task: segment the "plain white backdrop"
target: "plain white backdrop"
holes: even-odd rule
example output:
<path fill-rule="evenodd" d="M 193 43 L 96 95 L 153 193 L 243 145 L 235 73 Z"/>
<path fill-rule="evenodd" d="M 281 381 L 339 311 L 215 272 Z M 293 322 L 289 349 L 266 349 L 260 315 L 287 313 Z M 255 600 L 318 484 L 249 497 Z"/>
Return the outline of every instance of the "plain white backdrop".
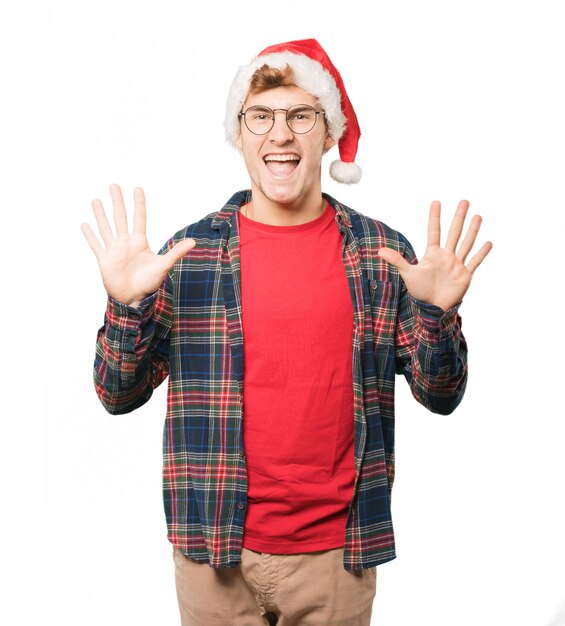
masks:
<path fill-rule="evenodd" d="M 227 90 L 237 68 L 267 45 L 298 38 L 317 37 L 342 74 L 363 130 L 357 159 L 365 175 L 356 187 L 339 186 L 326 175 L 334 148 L 323 165 L 324 189 L 346 204 L 403 232 L 421 255 L 424 251 L 428 208 L 434 198 L 442 201 L 445 228 L 458 201 L 465 197 L 484 220 L 480 241 L 491 239 L 495 247 L 478 272 L 460 311 L 469 348 L 470 375 L 467 396 L 453 416 L 429 414 L 413 400 L 403 379 L 397 381 L 397 474 L 392 503 L 399 558 L 379 568 L 373 626 L 559 626 L 565 624 L 564 461 L 562 251 L 564 231 L 565 47 L 557 2 L 454 1 L 340 2 L 189 2 L 3 0 L 0 6 L 0 194 L 2 294 L 2 344 L 0 470 L 0 566 L 3 578 L 0 623 L 11 626 L 51 623 L 60 626 L 171 626 L 179 624 L 172 561 L 161 497 L 161 440 L 166 401 L 164 384 L 146 406 L 127 416 L 106 415 L 94 393 L 91 377 L 96 332 L 103 320 L 105 297 L 94 257 L 80 233 L 80 222 L 94 223 L 89 202 L 98 196 L 109 207 L 109 184 L 120 183 L 130 209 L 135 185 L 146 189 L 149 241 L 155 250 L 176 230 L 220 208 L 235 191 L 249 186 L 241 157 L 225 144 L 222 125 Z"/>

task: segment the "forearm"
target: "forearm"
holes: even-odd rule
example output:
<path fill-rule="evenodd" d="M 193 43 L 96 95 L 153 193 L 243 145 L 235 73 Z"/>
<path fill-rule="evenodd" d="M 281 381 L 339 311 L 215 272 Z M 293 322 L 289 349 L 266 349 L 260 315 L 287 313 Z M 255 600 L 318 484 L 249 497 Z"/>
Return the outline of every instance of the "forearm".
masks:
<path fill-rule="evenodd" d="M 409 298 L 408 303 L 412 310 L 409 327 L 404 335 L 405 340 L 399 351 L 404 353 L 404 373 L 410 385 L 412 393 L 417 400 L 432 412 L 447 414 L 452 413 L 462 400 L 467 381 L 467 346 L 461 330 L 461 319 L 458 313 L 459 304 L 445 312 L 437 307 Z"/>
<path fill-rule="evenodd" d="M 118 302 L 109 297 L 104 326 L 98 331 L 94 369 L 94 382 L 97 395 L 107 411 L 113 414 L 127 413 L 144 404 L 151 396 L 153 391 L 168 375 L 168 334 L 159 320 L 158 310 L 164 307 L 156 295 L 146 299 L 136 308 Z"/>

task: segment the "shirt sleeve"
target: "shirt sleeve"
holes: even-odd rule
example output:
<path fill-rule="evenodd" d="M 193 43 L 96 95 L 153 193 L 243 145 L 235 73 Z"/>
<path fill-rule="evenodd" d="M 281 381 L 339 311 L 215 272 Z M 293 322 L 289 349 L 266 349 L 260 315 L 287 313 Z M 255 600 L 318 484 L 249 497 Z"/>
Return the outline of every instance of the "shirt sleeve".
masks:
<path fill-rule="evenodd" d="M 462 321 L 458 312 L 461 302 L 446 311 L 437 306 L 417 300 L 408 293 L 404 283 L 400 278 L 400 291 L 398 315 L 395 338 L 396 354 L 396 371 L 405 375 L 415 399 L 434 413 L 446 414 L 452 413 L 462 400 L 467 382 L 467 347 L 462 331 Z M 416 257 L 410 245 L 406 241 L 405 258 L 411 263 L 417 263 Z"/>
<path fill-rule="evenodd" d="M 99 330 L 97 336 L 94 370 L 94 383 L 97 395 L 108 413 L 117 414 L 128 413 L 142 405 L 150 398 L 154 390 L 169 374 L 169 341 L 172 322 L 172 270 L 166 277 L 158 291 L 145 299 L 135 308 L 120 302 L 109 296 L 103 325 Z"/>

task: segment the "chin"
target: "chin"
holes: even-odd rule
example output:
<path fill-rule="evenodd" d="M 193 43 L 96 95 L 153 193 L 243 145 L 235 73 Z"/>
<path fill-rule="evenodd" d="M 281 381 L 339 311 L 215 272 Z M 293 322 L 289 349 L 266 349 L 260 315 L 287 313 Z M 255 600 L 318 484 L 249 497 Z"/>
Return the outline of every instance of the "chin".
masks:
<path fill-rule="evenodd" d="M 267 187 L 259 188 L 264 197 L 273 202 L 280 204 L 288 204 L 296 202 L 300 197 L 300 192 L 296 190 L 292 189 L 269 186 Z"/>

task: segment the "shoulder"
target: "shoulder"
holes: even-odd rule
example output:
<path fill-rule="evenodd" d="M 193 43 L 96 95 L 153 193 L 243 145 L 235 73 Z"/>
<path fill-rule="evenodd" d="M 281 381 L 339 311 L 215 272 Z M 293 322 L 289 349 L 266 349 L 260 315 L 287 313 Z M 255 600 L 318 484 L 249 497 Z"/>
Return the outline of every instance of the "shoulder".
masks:
<path fill-rule="evenodd" d="M 329 197 L 328 198 L 338 213 L 342 211 L 348 216 L 351 222 L 353 231 L 355 235 L 359 240 L 362 246 L 368 249 L 369 255 L 376 254 L 379 248 L 388 247 L 397 251 L 404 256 L 411 257 L 414 253 L 412 246 L 408 240 L 403 234 L 381 221 L 364 213 L 355 210 Z"/>
<path fill-rule="evenodd" d="M 220 211 L 215 211 L 203 217 L 197 221 L 186 226 L 175 233 L 172 238 L 176 241 L 189 237 L 194 238 L 211 237 L 213 238 L 218 231 L 212 227 L 212 222 Z"/>
<path fill-rule="evenodd" d="M 215 247 L 222 241 L 226 230 L 230 231 L 237 212 L 248 199 L 249 192 L 245 190 L 235 193 L 221 209 L 209 213 L 197 221 L 192 223 L 177 231 L 166 243 L 163 247 L 163 250 L 170 249 L 173 245 L 182 240 L 188 238 L 194 238 L 199 246 Z"/>
<path fill-rule="evenodd" d="M 159 253 L 163 254 L 172 248 L 176 244 L 181 241 L 188 238 L 192 238 L 201 244 L 207 242 L 212 243 L 219 234 L 211 226 L 215 213 L 212 213 L 195 222 L 180 229 L 171 236 L 165 243 Z"/>

